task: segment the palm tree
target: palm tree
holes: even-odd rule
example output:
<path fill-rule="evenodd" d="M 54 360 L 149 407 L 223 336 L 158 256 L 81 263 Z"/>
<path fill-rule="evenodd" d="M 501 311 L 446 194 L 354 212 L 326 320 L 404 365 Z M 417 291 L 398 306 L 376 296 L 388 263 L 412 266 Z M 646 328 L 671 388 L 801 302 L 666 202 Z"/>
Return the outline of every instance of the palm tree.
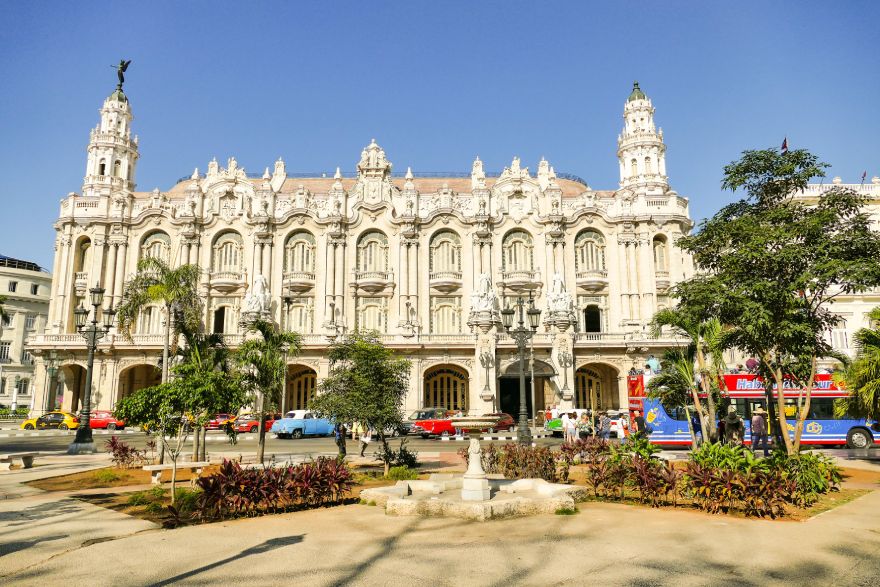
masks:
<path fill-rule="evenodd" d="M 301 347 L 301 339 L 298 333 L 279 330 L 271 323 L 261 320 L 256 320 L 250 329 L 260 335 L 242 343 L 235 354 L 235 361 L 241 370 L 241 377 L 246 390 L 252 394 L 256 414 L 259 424 L 259 433 L 257 461 L 263 463 L 265 444 L 265 430 L 264 415 L 267 409 L 273 409 L 279 403 L 287 366 L 285 356 L 298 354 Z"/>
<path fill-rule="evenodd" d="M 705 438 L 711 441 L 717 440 L 716 404 L 713 391 L 717 386 L 717 382 L 725 370 L 723 355 L 724 328 L 717 318 L 703 320 L 680 309 L 662 309 L 655 314 L 651 323 L 651 332 L 654 337 L 659 336 L 663 327 L 668 326 L 689 337 L 692 341 L 694 354 L 699 375 L 699 388 L 706 397 L 706 413 L 703 412 L 702 403 L 695 389 L 694 404 L 697 408 L 698 415 Z"/>
<path fill-rule="evenodd" d="M 876 307 L 868 315 L 869 321 L 874 326 L 861 329 L 855 333 L 854 338 L 857 354 L 855 358 L 847 367 L 843 373 L 842 378 L 850 392 L 847 399 L 838 403 L 835 408 L 839 416 L 849 415 L 876 419 L 880 419 L 880 325 L 880 307 Z"/>
<path fill-rule="evenodd" d="M 163 260 L 155 257 L 147 257 L 138 262 L 136 274 L 124 286 L 122 301 L 117 313 L 118 328 L 128 340 L 131 340 L 131 333 L 139 314 L 146 306 L 158 303 L 162 305 L 165 318 L 162 363 L 162 383 L 168 380 L 169 357 L 172 347 L 176 350 L 176 342 L 185 327 L 196 332 L 201 326 L 201 302 L 198 294 L 199 266 L 190 264 L 174 268 Z"/>
<path fill-rule="evenodd" d="M 699 409 L 699 395 L 695 380 L 695 364 L 696 346 L 692 343 L 686 347 L 670 349 L 666 351 L 663 357 L 663 369 L 652 377 L 648 385 L 647 393 L 648 397 L 658 399 L 667 407 L 674 407 L 684 409 L 692 442 L 692 448 L 697 449 L 697 440 L 690 417 L 689 403 L 697 406 L 698 414 L 702 426 L 704 421 Z"/>

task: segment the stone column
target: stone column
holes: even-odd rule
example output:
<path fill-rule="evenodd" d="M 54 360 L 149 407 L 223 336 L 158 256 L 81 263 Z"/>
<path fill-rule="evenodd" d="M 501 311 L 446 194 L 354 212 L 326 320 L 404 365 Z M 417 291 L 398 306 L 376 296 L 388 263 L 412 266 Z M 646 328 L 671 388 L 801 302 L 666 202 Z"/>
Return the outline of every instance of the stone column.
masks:
<path fill-rule="evenodd" d="M 638 269 L 636 243 L 633 241 L 627 244 L 627 261 L 629 280 L 629 312 L 631 321 L 640 319 L 639 309 L 638 282 Z"/>
<path fill-rule="evenodd" d="M 255 269 L 251 278 L 253 284 L 253 278 L 257 275 L 263 275 L 263 256 L 262 252 L 263 244 L 258 241 L 255 241 L 253 249 L 253 265 Z"/>
<path fill-rule="evenodd" d="M 104 286 L 108 295 L 110 304 L 113 305 L 114 300 L 113 295 L 115 285 L 116 269 L 118 250 L 118 244 L 114 243 L 109 243 L 109 259 L 105 269 Z"/>
<path fill-rule="evenodd" d="M 63 236 L 56 238 L 55 249 L 55 253 L 53 265 L 53 277 L 50 290 L 50 302 L 47 326 L 51 328 L 54 333 L 61 333 L 61 321 L 59 315 L 63 309 L 65 297 L 64 284 L 68 274 L 66 262 L 69 248 L 65 243 Z"/>
<path fill-rule="evenodd" d="M 630 319 L 629 293 L 630 293 L 629 279 L 630 277 L 628 263 L 628 248 L 626 242 L 622 241 L 617 245 L 618 264 L 620 272 L 618 283 L 620 284 L 620 307 L 621 321 L 625 321 Z"/>
<path fill-rule="evenodd" d="M 419 248 L 418 242 L 414 241 L 409 247 L 408 260 L 409 298 L 411 302 L 417 322 L 421 315 L 421 308 L 419 308 L 419 293 L 418 284 L 419 262 L 418 256 Z"/>
<path fill-rule="evenodd" d="M 409 260 L 409 252 L 410 244 L 402 240 L 399 250 L 399 256 L 401 267 L 400 276 L 398 277 L 400 285 L 400 289 L 398 293 L 398 314 L 402 319 L 403 323 L 410 318 L 406 315 L 406 303 L 409 297 L 409 273 L 410 269 Z"/>
<path fill-rule="evenodd" d="M 346 249 L 344 240 L 340 239 L 336 247 L 336 280 L 334 294 L 334 298 L 342 325 L 347 325 L 347 319 L 348 313 L 346 310 L 345 303 L 347 296 L 345 296 L 346 280 L 345 276 L 346 266 L 346 262 L 345 257 L 346 253 Z"/>
<path fill-rule="evenodd" d="M 272 279 L 272 245 L 271 236 L 268 241 L 262 244 L 262 255 L 263 259 L 261 264 L 264 278 L 265 276 L 268 281 L 271 289 Z"/>
<path fill-rule="evenodd" d="M 92 242 L 94 251 L 92 257 L 91 267 L 88 268 L 89 274 L 89 281 L 87 285 L 87 290 L 99 283 L 102 287 L 106 286 L 103 280 L 103 272 L 106 244 L 104 237 L 99 235 L 94 238 Z"/>
<path fill-rule="evenodd" d="M 639 257 L 639 277 L 641 301 L 640 306 L 641 319 L 643 324 L 647 323 L 653 315 L 654 311 L 654 305 L 653 301 L 656 289 L 653 264 L 651 258 L 653 253 L 652 248 L 652 242 L 650 236 L 646 233 L 639 235 L 638 245 Z"/>
<path fill-rule="evenodd" d="M 121 301 L 124 284 L 125 272 L 127 260 L 127 243 L 123 242 L 118 244 L 118 247 L 115 270 L 113 297 L 114 306 L 118 306 Z"/>
<path fill-rule="evenodd" d="M 324 287 L 325 291 L 324 302 L 324 322 L 329 323 L 333 317 L 330 314 L 330 302 L 335 300 L 336 266 L 336 246 L 331 237 L 328 236 L 326 241 L 325 254 Z"/>

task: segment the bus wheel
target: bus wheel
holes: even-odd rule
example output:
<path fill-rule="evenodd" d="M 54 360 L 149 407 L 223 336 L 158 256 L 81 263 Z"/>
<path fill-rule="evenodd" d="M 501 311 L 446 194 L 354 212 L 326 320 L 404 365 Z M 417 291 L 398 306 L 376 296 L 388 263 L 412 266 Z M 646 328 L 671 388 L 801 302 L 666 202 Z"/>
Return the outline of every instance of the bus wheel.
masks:
<path fill-rule="evenodd" d="M 866 430 L 862 428 L 852 428 L 847 435 L 847 448 L 862 449 L 867 448 L 873 441 L 871 434 Z"/>

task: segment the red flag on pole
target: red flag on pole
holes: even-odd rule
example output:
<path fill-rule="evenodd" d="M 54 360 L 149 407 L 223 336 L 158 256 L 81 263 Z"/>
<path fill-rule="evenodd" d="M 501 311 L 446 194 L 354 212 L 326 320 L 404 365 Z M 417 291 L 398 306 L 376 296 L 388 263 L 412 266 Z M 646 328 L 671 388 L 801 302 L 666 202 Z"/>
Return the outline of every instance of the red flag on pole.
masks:
<path fill-rule="evenodd" d="M 786 154 L 788 151 L 787 137 L 785 137 L 782 144 L 781 148 L 782 154 Z"/>

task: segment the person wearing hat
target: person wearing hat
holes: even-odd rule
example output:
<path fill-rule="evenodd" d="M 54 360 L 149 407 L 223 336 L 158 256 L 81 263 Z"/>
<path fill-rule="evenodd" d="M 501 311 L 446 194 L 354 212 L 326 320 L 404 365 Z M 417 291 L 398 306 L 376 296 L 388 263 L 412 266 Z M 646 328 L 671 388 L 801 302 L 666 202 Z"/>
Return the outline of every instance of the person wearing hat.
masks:
<path fill-rule="evenodd" d="M 766 413 L 761 406 L 753 410 L 751 421 L 751 448 L 755 452 L 760 444 L 763 448 L 764 456 L 769 456 L 768 443 L 767 423 L 765 419 Z"/>
<path fill-rule="evenodd" d="M 744 424 L 743 420 L 736 411 L 736 407 L 732 405 L 728 407 L 727 416 L 723 419 L 724 427 L 724 442 L 727 444 L 742 444 L 744 436 Z"/>

